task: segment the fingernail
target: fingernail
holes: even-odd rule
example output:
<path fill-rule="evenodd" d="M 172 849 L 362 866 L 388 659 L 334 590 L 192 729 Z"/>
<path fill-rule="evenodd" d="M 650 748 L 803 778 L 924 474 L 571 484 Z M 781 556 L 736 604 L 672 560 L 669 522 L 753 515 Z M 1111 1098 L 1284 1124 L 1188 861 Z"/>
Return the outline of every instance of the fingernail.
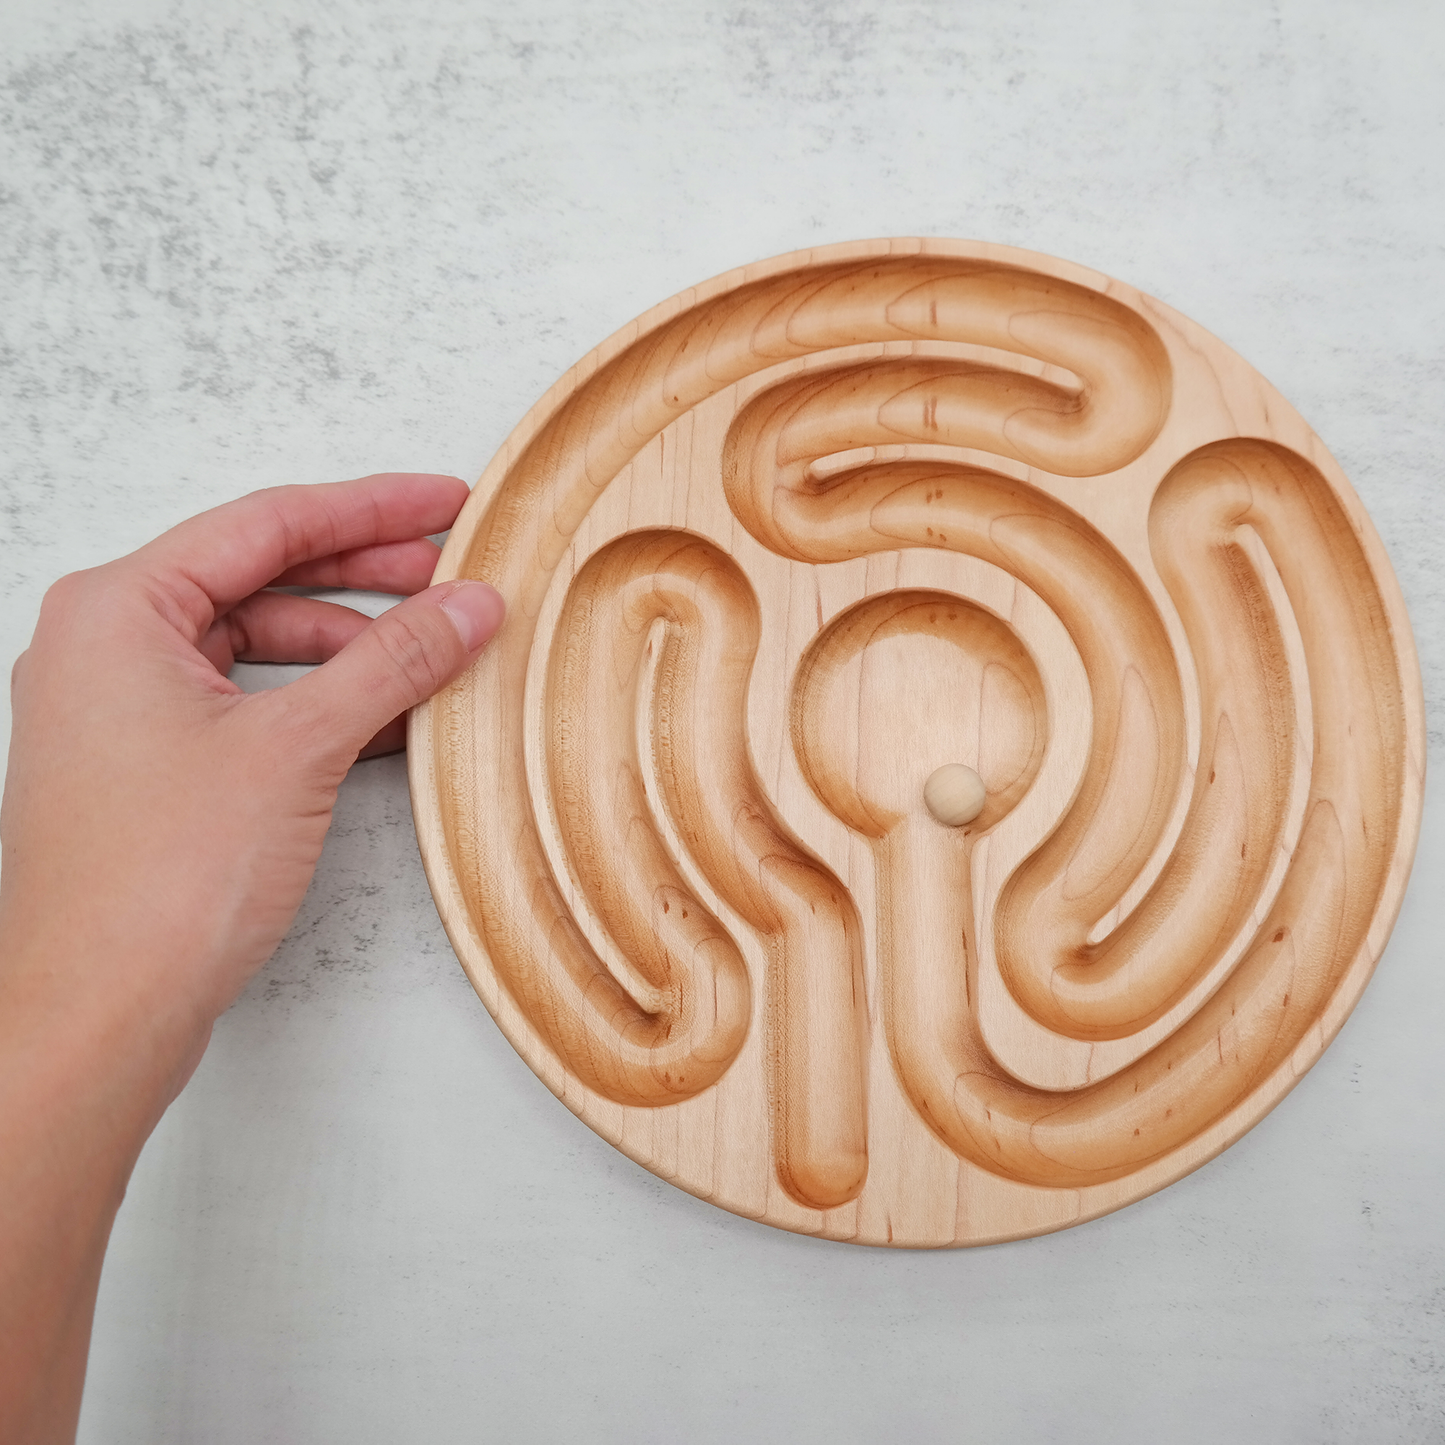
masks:
<path fill-rule="evenodd" d="M 456 585 L 439 604 L 453 623 L 467 651 L 477 650 L 496 632 L 505 614 L 505 604 L 500 594 L 486 582 L 465 581 Z"/>

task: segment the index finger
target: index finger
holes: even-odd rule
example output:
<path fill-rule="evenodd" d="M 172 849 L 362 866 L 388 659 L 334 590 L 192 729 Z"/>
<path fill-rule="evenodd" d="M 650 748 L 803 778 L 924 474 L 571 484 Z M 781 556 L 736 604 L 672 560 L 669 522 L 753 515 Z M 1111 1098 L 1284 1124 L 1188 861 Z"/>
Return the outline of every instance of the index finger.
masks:
<path fill-rule="evenodd" d="M 470 489 L 458 478 L 437 474 L 382 473 L 347 482 L 286 486 L 253 493 L 186 520 L 121 562 L 141 569 L 154 581 L 171 588 L 199 634 L 223 611 L 302 563 L 373 544 L 409 540 L 449 529 Z"/>

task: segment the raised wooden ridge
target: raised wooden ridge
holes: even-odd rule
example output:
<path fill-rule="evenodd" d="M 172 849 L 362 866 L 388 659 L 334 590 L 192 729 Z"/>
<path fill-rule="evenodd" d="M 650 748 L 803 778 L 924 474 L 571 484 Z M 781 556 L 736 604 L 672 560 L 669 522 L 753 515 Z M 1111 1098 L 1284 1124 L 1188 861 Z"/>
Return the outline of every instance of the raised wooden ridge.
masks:
<path fill-rule="evenodd" d="M 1281 396 L 1217 339 L 1130 287 L 1057 260 L 977 242 L 900 240 L 823 247 L 732 272 L 657 307 L 585 357 L 529 413 L 488 468 L 451 533 L 436 578 L 485 577 L 508 598 L 506 627 L 467 675 L 412 715 L 409 766 L 421 850 L 442 918 L 476 990 L 531 1068 L 589 1125 L 650 1169 L 723 1208 L 801 1232 L 866 1243 L 937 1246 L 988 1242 L 1054 1230 L 1122 1206 L 1194 1169 L 1259 1120 L 1319 1056 L 1362 991 L 1396 916 L 1418 833 L 1425 746 L 1418 666 L 1398 585 L 1361 504 L 1320 442 Z M 949 828 L 925 807 L 924 783 L 948 763 L 974 769 L 987 791 L 977 818 Z"/>

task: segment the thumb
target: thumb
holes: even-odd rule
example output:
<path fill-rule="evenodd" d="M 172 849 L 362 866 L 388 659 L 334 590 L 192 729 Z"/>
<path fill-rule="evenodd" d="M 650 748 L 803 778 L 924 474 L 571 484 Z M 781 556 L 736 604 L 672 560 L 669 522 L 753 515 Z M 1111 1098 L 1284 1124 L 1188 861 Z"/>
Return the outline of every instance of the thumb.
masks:
<path fill-rule="evenodd" d="M 506 609 L 497 590 L 484 582 L 463 581 L 440 584 L 405 600 L 379 617 L 327 662 L 283 689 L 293 707 L 311 715 L 307 723 L 353 756 L 388 723 L 447 684 L 473 660 L 500 626 Z"/>

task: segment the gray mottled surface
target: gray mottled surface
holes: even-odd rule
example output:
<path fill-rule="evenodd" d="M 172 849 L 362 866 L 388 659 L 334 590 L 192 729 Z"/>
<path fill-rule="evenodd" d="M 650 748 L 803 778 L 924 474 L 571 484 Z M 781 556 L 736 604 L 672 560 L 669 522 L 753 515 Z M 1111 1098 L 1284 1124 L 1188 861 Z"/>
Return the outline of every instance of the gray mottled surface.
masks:
<path fill-rule="evenodd" d="M 1234 344 L 1304 411 L 1353 477 L 1394 557 L 1421 643 L 1432 742 L 1445 740 L 1442 196 L 1445 18 L 1434 3 L 760 4 L 217 0 L 187 5 L 10 1 L 0 12 L 0 661 L 20 651 L 47 580 L 137 544 L 179 517 L 258 485 L 402 467 L 476 474 L 527 405 L 576 356 L 655 300 L 739 262 L 820 241 L 898 232 L 980 236 L 1068 256 L 1143 286 Z M 586 1131 L 530 1076 L 474 999 L 437 924 L 415 851 L 399 759 L 353 777 L 303 916 L 275 961 L 221 1025 L 207 1060 L 146 1151 L 121 1215 L 103 1286 L 81 1439 L 87 1442 L 635 1441 L 1407 1442 L 1445 1440 L 1441 877 L 1445 832 L 1430 811 L 1414 888 L 1381 971 L 1340 1039 L 1301 1087 L 1240 1145 L 1186 1181 L 1108 1220 L 1025 1245 L 927 1256 L 868 1251 L 798 1239 L 727 1216 L 655 1180 Z"/>

